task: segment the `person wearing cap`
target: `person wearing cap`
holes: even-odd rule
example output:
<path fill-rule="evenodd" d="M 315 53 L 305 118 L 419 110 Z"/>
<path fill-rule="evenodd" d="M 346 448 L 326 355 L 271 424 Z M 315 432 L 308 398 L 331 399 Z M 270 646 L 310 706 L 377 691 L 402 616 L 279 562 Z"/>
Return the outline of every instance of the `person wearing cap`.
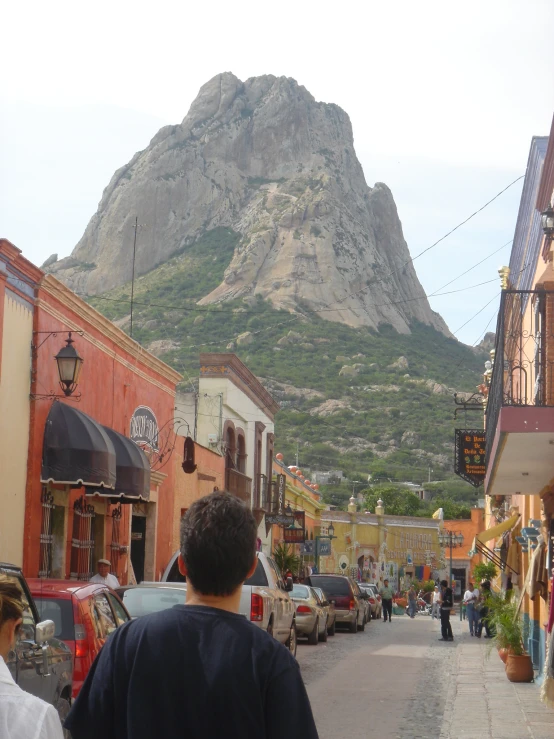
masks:
<path fill-rule="evenodd" d="M 110 573 L 111 563 L 108 559 L 99 559 L 97 564 L 98 568 L 97 574 L 92 577 L 90 581 L 94 583 L 98 583 L 106 585 L 112 588 L 118 588 L 120 584 L 117 578 Z"/>

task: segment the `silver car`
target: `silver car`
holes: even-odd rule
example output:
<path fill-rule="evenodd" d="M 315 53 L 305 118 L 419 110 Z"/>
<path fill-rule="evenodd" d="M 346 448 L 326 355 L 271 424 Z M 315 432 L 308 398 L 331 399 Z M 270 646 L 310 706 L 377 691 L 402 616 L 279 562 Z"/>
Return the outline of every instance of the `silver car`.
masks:
<path fill-rule="evenodd" d="M 368 600 L 371 610 L 371 619 L 379 619 L 381 616 L 382 605 L 380 596 L 376 585 L 364 583 L 359 583 L 359 589 L 368 594 Z"/>
<path fill-rule="evenodd" d="M 332 636 L 335 634 L 336 626 L 336 611 L 334 602 L 328 600 L 322 589 L 317 587 L 312 588 L 318 597 L 323 608 L 327 615 L 327 632 L 328 636 Z"/>
<path fill-rule="evenodd" d="M 122 600 L 132 618 L 136 618 L 170 608 L 176 605 L 184 605 L 186 601 L 186 583 L 143 582 L 137 585 L 122 586 L 115 591 Z"/>
<path fill-rule="evenodd" d="M 292 600 L 296 608 L 296 626 L 297 634 L 307 636 L 309 644 L 315 645 L 320 641 L 327 642 L 327 626 L 328 614 L 319 599 L 313 588 L 300 584 L 294 584 L 293 589 L 290 594 Z"/>

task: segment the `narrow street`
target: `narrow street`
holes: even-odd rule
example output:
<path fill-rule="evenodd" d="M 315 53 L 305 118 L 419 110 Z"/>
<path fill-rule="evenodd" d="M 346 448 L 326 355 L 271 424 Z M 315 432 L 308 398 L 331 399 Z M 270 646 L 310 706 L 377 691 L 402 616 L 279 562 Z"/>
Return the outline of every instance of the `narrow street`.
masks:
<path fill-rule="evenodd" d="M 401 615 L 389 623 L 374 621 L 366 626 L 365 632 L 353 635 L 340 631 L 326 643 L 311 648 L 301 640 L 297 655 L 308 691 L 321 739 L 334 739 L 341 735 L 356 739 L 377 736 L 381 739 L 537 739 L 554 736 L 554 711 L 545 709 L 539 698 L 539 687 L 534 684 L 512 684 L 507 681 L 502 664 L 494 649 L 487 659 L 488 641 L 470 638 L 465 621 L 461 624 L 457 615 L 451 618 L 455 640 L 452 644 L 440 642 L 440 623 L 424 615 L 413 620 Z"/>

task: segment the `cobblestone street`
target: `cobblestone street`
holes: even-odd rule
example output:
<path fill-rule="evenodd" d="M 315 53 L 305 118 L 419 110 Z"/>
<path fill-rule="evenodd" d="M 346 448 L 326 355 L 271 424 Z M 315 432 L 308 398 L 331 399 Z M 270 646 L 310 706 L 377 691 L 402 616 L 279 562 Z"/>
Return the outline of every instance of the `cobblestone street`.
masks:
<path fill-rule="evenodd" d="M 402 615 L 389 623 L 372 621 L 363 633 L 355 635 L 339 632 L 325 644 L 311 647 L 300 641 L 298 658 L 312 704 L 321 739 L 334 739 L 340 734 L 356 739 L 378 736 L 382 739 L 526 739 L 546 739 L 554 736 L 554 710 L 546 709 L 539 699 L 539 687 L 534 684 L 512 684 L 504 676 L 504 667 L 494 649 L 488 658 L 488 641 L 470 638 L 466 622 L 460 623 L 456 615 L 452 619 L 455 642 L 449 643 L 439 642 L 440 632 L 439 623 L 421 615 L 414 620 Z"/>

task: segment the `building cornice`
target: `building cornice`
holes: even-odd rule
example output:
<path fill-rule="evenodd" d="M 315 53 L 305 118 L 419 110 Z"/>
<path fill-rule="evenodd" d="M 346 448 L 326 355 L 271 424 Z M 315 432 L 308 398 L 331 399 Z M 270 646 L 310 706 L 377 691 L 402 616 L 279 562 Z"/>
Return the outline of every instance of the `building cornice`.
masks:
<path fill-rule="evenodd" d="M 14 269 L 16 269 L 31 282 L 38 284 L 44 275 L 43 271 L 24 257 L 23 258 L 21 250 L 14 245 L 8 240 L 4 238 L 0 238 L 0 256 L 6 260 Z"/>
<path fill-rule="evenodd" d="M 98 330 L 106 337 L 142 364 L 163 377 L 173 384 L 178 384 L 183 378 L 178 372 L 149 352 L 76 294 L 52 275 L 44 275 L 39 287 L 46 293 L 60 302 L 77 316 Z"/>
<path fill-rule="evenodd" d="M 275 414 L 281 407 L 263 386 L 258 379 L 234 353 L 200 353 L 200 377 L 215 377 L 219 378 L 223 377 L 228 379 L 251 399 L 256 405 L 261 410 L 273 421 Z"/>

